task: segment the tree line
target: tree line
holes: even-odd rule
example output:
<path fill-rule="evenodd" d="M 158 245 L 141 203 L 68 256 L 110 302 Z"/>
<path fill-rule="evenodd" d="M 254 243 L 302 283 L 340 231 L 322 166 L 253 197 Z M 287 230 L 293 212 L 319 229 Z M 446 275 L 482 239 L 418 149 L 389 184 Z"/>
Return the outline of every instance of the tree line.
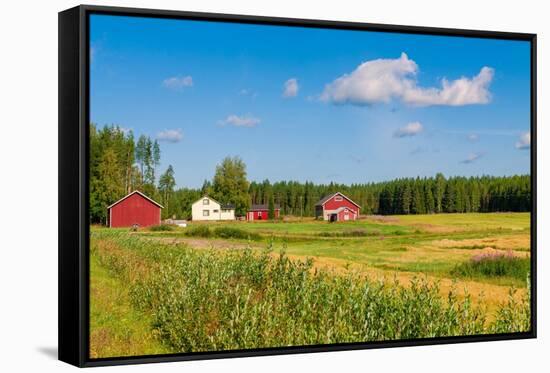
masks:
<path fill-rule="evenodd" d="M 284 181 L 271 183 L 267 180 L 260 183 L 252 182 L 249 189 L 250 197 L 253 203 L 266 203 L 272 198 L 279 204 L 283 215 L 314 216 L 316 203 L 324 196 L 337 192 L 341 192 L 360 205 L 362 214 L 379 214 L 383 215 L 400 214 L 462 213 L 477 212 L 531 211 L 531 185 L 529 175 L 494 177 L 496 176 L 456 177 L 447 178 L 439 172 L 435 177 L 402 178 L 385 182 L 346 185 L 337 183 L 323 184 L 316 184 L 309 182 Z"/>
<path fill-rule="evenodd" d="M 279 205 L 281 215 L 314 216 L 316 203 L 324 196 L 337 192 L 342 192 L 361 206 L 361 214 L 419 214 L 469 212 L 531 211 L 531 183 L 529 175 L 502 176 L 446 177 L 440 173 L 433 177 L 402 178 L 390 181 L 346 185 L 337 183 L 317 184 L 312 182 L 280 181 L 272 183 L 268 180 L 248 182 L 245 163 L 238 157 L 227 157 L 217 166 L 212 180 L 205 180 L 201 188 L 176 188 L 175 171 L 171 165 L 160 175 L 158 168 L 161 158 L 159 143 L 144 134 L 135 139 L 132 131 L 124 131 L 118 126 L 105 126 L 99 130 L 93 123 L 90 127 L 90 219 L 92 223 L 106 223 L 108 206 L 132 191 L 139 190 L 163 205 L 162 217 L 188 219 L 191 215 L 191 204 L 204 195 L 208 195 L 223 204 L 234 204 L 236 216 L 244 216 L 251 204 L 268 204 L 269 214 L 273 218 L 275 205 Z"/>

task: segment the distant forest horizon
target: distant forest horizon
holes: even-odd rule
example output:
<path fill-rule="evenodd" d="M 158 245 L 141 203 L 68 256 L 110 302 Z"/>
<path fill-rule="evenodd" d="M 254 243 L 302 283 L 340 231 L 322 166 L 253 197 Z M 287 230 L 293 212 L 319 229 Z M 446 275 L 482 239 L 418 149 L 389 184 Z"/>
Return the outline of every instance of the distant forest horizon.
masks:
<path fill-rule="evenodd" d="M 92 123 L 90 131 L 90 218 L 92 223 L 106 223 L 106 207 L 134 190 L 139 190 L 164 205 L 162 217 L 190 218 L 191 204 L 204 195 L 208 195 L 222 203 L 236 204 L 236 216 L 243 216 L 250 204 L 278 204 L 281 209 L 281 215 L 314 216 L 316 203 L 325 196 L 337 192 L 343 193 L 361 206 L 361 214 L 378 214 L 382 215 L 514 211 L 523 212 L 531 210 L 531 175 L 495 176 L 459 176 L 445 177 L 442 172 L 430 177 L 412 177 L 396 178 L 388 181 L 345 184 L 331 182 L 325 184 L 306 181 L 248 181 L 245 163 L 238 157 L 227 157 L 218 164 L 212 180 L 205 180 L 201 188 L 176 187 L 175 171 L 171 165 L 160 175 L 158 168 L 161 156 L 160 147 L 157 141 L 143 135 L 136 140 L 131 132 L 124 131 L 117 126 L 108 126 L 98 129 Z"/>

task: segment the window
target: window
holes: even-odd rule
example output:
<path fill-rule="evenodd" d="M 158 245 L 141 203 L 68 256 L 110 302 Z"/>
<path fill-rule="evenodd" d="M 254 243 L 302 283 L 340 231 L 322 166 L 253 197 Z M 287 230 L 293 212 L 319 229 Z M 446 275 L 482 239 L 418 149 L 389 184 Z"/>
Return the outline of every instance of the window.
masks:
<path fill-rule="evenodd" d="M 203 210 L 203 216 L 209 216 L 209 210 Z"/>
<path fill-rule="evenodd" d="M 213 210 L 213 213 L 219 213 L 219 210 L 215 209 L 217 210 Z"/>
<path fill-rule="evenodd" d="M 344 200 L 343 199 L 341 196 L 336 196 L 335 199 L 335 201 L 339 202 Z"/>
<path fill-rule="evenodd" d="M 262 211 L 259 211 L 258 213 L 258 217 L 260 217 L 261 219 L 262 215 Z"/>
<path fill-rule="evenodd" d="M 203 205 L 209 205 L 209 199 L 205 198 L 204 200 L 203 198 Z"/>

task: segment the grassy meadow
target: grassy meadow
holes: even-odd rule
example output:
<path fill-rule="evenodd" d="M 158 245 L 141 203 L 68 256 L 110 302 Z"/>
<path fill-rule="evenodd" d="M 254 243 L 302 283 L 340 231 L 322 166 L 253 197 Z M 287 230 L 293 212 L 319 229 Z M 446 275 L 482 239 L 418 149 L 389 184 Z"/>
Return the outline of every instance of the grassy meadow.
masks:
<path fill-rule="evenodd" d="M 128 229 L 112 229 L 94 226 L 91 231 L 91 319 L 90 332 L 91 358 L 179 352 L 205 351 L 386 340 L 525 331 L 530 329 L 528 282 L 530 246 L 530 215 L 526 213 L 470 213 L 391 216 L 369 216 L 357 221 L 329 223 L 308 218 L 268 222 L 192 222 L 185 228 L 170 226 L 133 232 Z"/>

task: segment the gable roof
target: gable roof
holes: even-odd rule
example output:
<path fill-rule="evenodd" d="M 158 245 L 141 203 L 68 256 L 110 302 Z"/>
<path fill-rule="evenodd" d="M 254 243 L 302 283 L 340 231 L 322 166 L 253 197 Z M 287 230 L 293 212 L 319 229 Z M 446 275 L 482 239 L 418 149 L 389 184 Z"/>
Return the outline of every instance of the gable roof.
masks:
<path fill-rule="evenodd" d="M 252 204 L 250 209 L 247 210 L 250 211 L 254 211 L 265 210 L 269 210 L 269 205 L 267 204 Z M 280 206 L 278 204 L 274 204 L 274 210 L 280 210 Z"/>
<path fill-rule="evenodd" d="M 340 192 L 337 192 L 330 195 L 327 195 L 317 202 L 315 206 L 322 206 L 328 201 L 334 197 L 334 196 L 339 195 L 346 199 L 353 204 L 360 208 L 360 205 L 355 202 Z"/>
<path fill-rule="evenodd" d="M 203 195 L 203 196 L 191 204 L 193 205 L 197 203 L 206 198 L 218 204 L 219 204 L 221 209 L 235 209 L 235 205 L 233 204 L 223 204 L 219 202 L 213 198 L 207 195 Z"/>
<path fill-rule="evenodd" d="M 111 209 L 114 206 L 118 204 L 124 200 L 137 193 L 138 194 L 151 202 L 161 208 L 165 208 L 162 205 L 155 201 L 150 198 L 141 192 L 137 190 L 135 190 L 107 207 L 107 210 Z"/>

